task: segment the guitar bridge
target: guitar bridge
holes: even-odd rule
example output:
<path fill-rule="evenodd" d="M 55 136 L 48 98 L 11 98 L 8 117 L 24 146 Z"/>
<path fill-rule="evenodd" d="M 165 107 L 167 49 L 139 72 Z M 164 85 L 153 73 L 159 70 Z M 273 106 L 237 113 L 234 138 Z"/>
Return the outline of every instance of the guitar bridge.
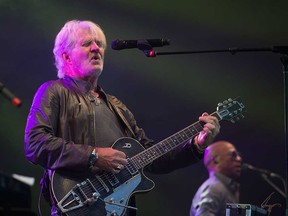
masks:
<path fill-rule="evenodd" d="M 65 213 L 82 207 L 86 205 L 92 205 L 97 201 L 100 196 L 99 192 L 97 191 L 89 179 L 85 180 L 87 181 L 80 182 L 82 183 L 76 185 L 59 201 L 57 205 L 61 211 L 61 212 Z M 95 191 L 93 192 L 91 197 L 88 197 L 82 189 L 81 187 L 83 187 L 87 186 L 88 183 L 93 189 Z M 82 200 L 81 198 L 82 196 Z"/>

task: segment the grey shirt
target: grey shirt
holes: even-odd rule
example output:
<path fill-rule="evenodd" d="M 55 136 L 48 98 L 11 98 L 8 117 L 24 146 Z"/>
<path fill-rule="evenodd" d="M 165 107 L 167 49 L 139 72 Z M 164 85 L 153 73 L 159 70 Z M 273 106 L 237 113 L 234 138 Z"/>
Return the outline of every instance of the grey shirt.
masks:
<path fill-rule="evenodd" d="M 226 213 L 226 203 L 239 203 L 239 184 L 231 179 L 219 173 L 211 174 L 209 178 L 202 184 L 196 193 L 192 201 L 190 212 L 190 216 L 224 216 Z"/>

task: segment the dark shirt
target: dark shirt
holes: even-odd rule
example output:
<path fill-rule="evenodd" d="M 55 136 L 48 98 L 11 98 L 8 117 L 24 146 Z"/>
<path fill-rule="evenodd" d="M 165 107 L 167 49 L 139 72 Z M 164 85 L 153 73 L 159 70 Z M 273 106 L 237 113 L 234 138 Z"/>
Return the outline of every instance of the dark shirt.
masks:
<path fill-rule="evenodd" d="M 122 137 L 126 136 L 125 132 L 119 121 L 116 116 L 108 107 L 106 103 L 103 99 L 99 99 L 99 102 L 98 102 L 94 104 L 95 112 L 95 120 L 96 136 L 95 134 L 96 139 L 97 147 L 111 147 L 114 142 L 118 139 Z"/>
<path fill-rule="evenodd" d="M 190 212 L 190 216 L 222 216 L 226 215 L 226 203 L 239 203 L 239 184 L 231 179 L 219 173 L 211 174 L 209 178 L 202 184 L 196 193 L 192 201 Z"/>

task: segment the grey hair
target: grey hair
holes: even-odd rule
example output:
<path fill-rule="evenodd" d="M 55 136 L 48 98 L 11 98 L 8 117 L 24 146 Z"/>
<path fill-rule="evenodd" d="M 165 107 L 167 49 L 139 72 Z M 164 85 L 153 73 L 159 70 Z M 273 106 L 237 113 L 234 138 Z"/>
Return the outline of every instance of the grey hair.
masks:
<path fill-rule="evenodd" d="M 58 78 L 63 78 L 65 75 L 65 66 L 64 61 L 62 55 L 64 52 L 69 53 L 74 47 L 77 41 L 77 32 L 79 29 L 89 29 L 93 34 L 99 32 L 99 28 L 101 30 L 104 36 L 105 41 L 104 42 L 106 45 L 106 40 L 104 32 L 100 26 L 90 21 L 71 20 L 71 21 L 66 22 L 65 24 L 57 35 L 56 37 L 53 51 L 55 60 L 55 65 L 58 71 L 58 75 L 57 73 Z"/>

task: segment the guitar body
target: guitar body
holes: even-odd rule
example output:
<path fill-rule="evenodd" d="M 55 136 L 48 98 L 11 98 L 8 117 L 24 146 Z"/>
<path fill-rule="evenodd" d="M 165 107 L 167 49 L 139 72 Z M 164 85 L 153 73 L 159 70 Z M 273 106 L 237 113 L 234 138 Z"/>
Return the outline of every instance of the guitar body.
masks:
<path fill-rule="evenodd" d="M 52 185 L 52 192 L 60 210 L 68 216 L 85 215 L 89 216 L 124 215 L 127 209 L 126 207 L 132 194 L 139 192 L 146 192 L 151 190 L 154 186 L 154 182 L 146 177 L 143 172 L 143 168 L 138 170 L 129 159 L 135 155 L 145 150 L 139 142 L 131 138 L 124 137 L 119 139 L 113 144 L 112 148 L 125 152 L 128 157 L 128 163 L 123 170 L 116 174 L 109 173 L 107 172 L 102 174 L 83 177 L 80 177 L 76 174 L 60 172 L 54 172 L 52 176 L 51 187 Z"/>

